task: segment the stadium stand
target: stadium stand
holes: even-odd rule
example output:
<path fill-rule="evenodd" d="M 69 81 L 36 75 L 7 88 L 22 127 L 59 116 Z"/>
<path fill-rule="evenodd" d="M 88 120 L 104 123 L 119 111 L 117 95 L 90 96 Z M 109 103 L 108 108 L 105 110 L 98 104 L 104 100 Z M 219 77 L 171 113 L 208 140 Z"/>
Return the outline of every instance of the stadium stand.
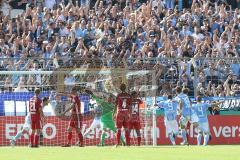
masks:
<path fill-rule="evenodd" d="M 191 91 L 190 95 L 219 96 L 240 96 L 240 66 L 239 62 L 240 46 L 240 19 L 238 1 L 219 1 L 215 3 L 211 1 L 178 1 L 178 3 L 173 0 L 133 1 L 120 2 L 114 1 L 95 1 L 87 2 L 48 0 L 44 1 L 38 0 L 19 3 L 14 3 L 15 1 L 1 1 L 2 10 L 0 17 L 0 71 L 53 71 L 71 68 L 83 68 L 87 69 L 98 68 L 126 68 L 130 70 L 155 70 L 159 95 L 170 92 L 178 85 L 187 86 Z M 44 90 L 50 90 L 57 77 L 42 75 L 7 75 L 1 74 L 1 91 L 32 91 L 35 86 L 39 86 Z M 11 9 L 21 9 L 25 11 L 13 18 L 5 11 Z M 64 77 L 67 82 L 81 83 L 81 77 Z"/>

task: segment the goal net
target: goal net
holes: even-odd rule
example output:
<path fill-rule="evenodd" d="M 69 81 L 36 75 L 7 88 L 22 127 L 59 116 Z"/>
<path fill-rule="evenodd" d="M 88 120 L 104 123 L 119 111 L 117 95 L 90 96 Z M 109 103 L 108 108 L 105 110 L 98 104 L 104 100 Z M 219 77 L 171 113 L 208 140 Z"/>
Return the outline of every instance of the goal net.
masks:
<path fill-rule="evenodd" d="M 67 129 L 69 122 L 69 112 L 64 116 L 60 116 L 61 110 L 66 110 L 70 105 L 70 101 L 65 97 L 59 97 L 58 104 L 61 106 L 60 109 L 53 106 L 51 102 L 56 101 L 53 95 L 59 92 L 69 92 L 74 85 L 78 88 L 81 101 L 81 112 L 83 116 L 82 128 L 81 132 L 84 134 L 91 125 L 94 117 L 92 111 L 97 104 L 88 94 L 84 93 L 84 89 L 87 88 L 104 97 L 105 94 L 111 94 L 116 95 L 119 91 L 119 87 L 121 83 L 125 83 L 129 92 L 133 91 L 137 91 L 144 102 L 140 109 L 141 121 L 141 127 L 142 145 L 156 145 L 157 135 L 159 131 L 156 128 L 156 117 L 154 108 L 156 93 L 158 88 L 155 81 L 155 72 L 150 70 L 127 70 L 122 68 L 116 69 L 80 69 L 64 70 L 64 69 L 53 71 L 4 71 L 0 73 L 1 81 L 2 81 L 0 97 L 0 146 L 5 146 L 10 145 L 10 141 L 15 138 L 16 142 L 16 145 L 29 145 L 29 132 L 26 128 L 25 124 L 25 117 L 28 113 L 28 101 L 33 95 L 34 89 L 37 87 L 41 89 L 41 98 L 46 97 L 50 97 L 50 103 L 44 107 L 44 113 L 46 116 L 46 121 L 43 122 L 42 126 L 42 130 L 40 138 L 40 144 L 46 146 L 59 146 L 67 143 Z M 91 146 L 99 144 L 102 131 L 100 127 L 96 127 L 89 132 L 84 138 L 84 145 Z M 105 145 L 112 145 L 116 144 L 115 133 L 109 130 L 106 134 Z M 131 133 L 131 144 L 133 145 L 137 144 L 136 134 L 133 130 Z M 78 140 L 73 129 L 73 137 L 72 144 L 74 145 Z M 22 132 L 19 137 L 15 136 L 20 132 Z"/>

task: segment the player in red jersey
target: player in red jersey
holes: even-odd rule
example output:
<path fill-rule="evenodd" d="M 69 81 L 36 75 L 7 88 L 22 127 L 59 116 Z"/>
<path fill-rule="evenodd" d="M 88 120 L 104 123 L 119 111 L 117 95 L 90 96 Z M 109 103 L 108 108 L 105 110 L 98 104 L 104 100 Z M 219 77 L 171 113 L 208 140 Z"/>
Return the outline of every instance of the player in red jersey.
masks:
<path fill-rule="evenodd" d="M 31 122 L 31 129 L 32 131 L 30 137 L 30 146 L 33 147 L 38 147 L 39 142 L 39 138 L 40 132 L 42 126 L 41 124 L 41 120 L 44 119 L 44 116 L 42 108 L 44 104 L 42 104 L 42 100 L 39 97 L 39 96 L 41 92 L 39 88 L 38 88 L 36 89 L 35 90 L 35 95 L 30 99 L 29 104 L 29 110 Z"/>
<path fill-rule="evenodd" d="M 141 127 L 140 122 L 139 109 L 141 104 L 143 104 L 142 100 L 139 99 L 138 96 L 137 92 L 134 91 L 131 93 L 132 99 L 131 112 L 129 124 L 129 128 L 132 132 L 135 128 L 137 135 L 138 146 L 140 146 L 141 142 L 141 136 L 140 131 Z"/>
<path fill-rule="evenodd" d="M 63 112 L 63 116 L 64 115 L 69 111 L 71 111 L 71 116 L 69 125 L 67 131 L 68 129 L 68 134 L 67 139 L 68 137 L 68 143 L 62 147 L 69 147 L 71 146 L 72 134 L 72 129 L 75 128 L 78 135 L 79 141 L 79 146 L 82 147 L 83 145 L 83 136 L 81 132 L 82 122 L 81 108 L 81 104 L 80 99 L 77 93 L 77 88 L 75 87 L 73 87 L 71 93 L 72 94 L 61 94 L 64 95 L 69 96 L 71 99 L 71 103 L 72 103 L 71 107 L 67 109 L 67 110 Z"/>
<path fill-rule="evenodd" d="M 116 134 L 117 140 L 117 144 L 116 146 L 120 144 L 121 130 L 122 127 L 124 127 L 125 131 L 126 144 L 129 145 L 130 145 L 129 127 L 129 120 L 131 108 L 131 95 L 126 92 L 126 86 L 125 84 L 121 84 L 120 88 L 121 92 L 117 96 L 115 104 L 117 109 L 116 120 L 117 136 Z"/>

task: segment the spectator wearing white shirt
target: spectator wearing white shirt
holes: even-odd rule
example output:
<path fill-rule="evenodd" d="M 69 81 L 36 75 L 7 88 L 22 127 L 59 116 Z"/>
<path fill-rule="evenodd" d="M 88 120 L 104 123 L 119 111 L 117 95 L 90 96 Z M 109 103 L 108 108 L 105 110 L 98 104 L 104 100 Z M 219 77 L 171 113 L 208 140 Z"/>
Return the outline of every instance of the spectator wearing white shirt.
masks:
<path fill-rule="evenodd" d="M 191 35 L 195 38 L 193 39 L 202 40 L 204 39 L 204 35 L 201 33 L 200 32 L 200 28 L 196 26 L 194 29 L 194 33 Z"/>
<path fill-rule="evenodd" d="M 158 6 L 160 3 L 160 7 L 164 7 L 164 5 L 162 1 L 160 0 L 153 0 L 152 3 L 152 10 L 154 10 L 154 8 Z"/>
<path fill-rule="evenodd" d="M 21 80 L 21 77 L 20 80 L 18 84 L 17 88 L 14 89 L 14 92 L 29 92 L 29 90 L 24 87 L 25 83 L 24 85 L 24 81 Z"/>
<path fill-rule="evenodd" d="M 4 91 L 9 92 L 13 91 L 12 90 L 12 85 L 13 87 L 12 80 L 10 77 L 6 77 L 4 84 Z"/>
<path fill-rule="evenodd" d="M 69 31 L 66 27 L 64 22 L 60 22 L 60 28 L 59 33 L 61 37 L 66 36 L 68 36 L 70 32 Z"/>
<path fill-rule="evenodd" d="M 35 76 L 34 74 L 34 83 L 39 84 L 41 84 L 41 75 L 40 74 L 36 74 Z M 33 66 L 34 67 L 29 70 L 31 71 L 41 71 L 41 69 L 39 67 L 38 63 L 34 63 Z M 31 77 L 30 79 L 32 79 Z"/>
<path fill-rule="evenodd" d="M 69 47 L 69 45 L 66 40 L 66 36 L 62 36 L 61 38 L 61 42 L 58 44 L 58 48 L 60 53 L 65 52 L 67 52 Z"/>
<path fill-rule="evenodd" d="M 8 15 L 11 13 L 11 7 L 8 2 L 9 1 L 4 0 L 3 2 L 2 0 L 1 9 L 0 10 L 2 11 L 3 15 L 7 16 Z"/>

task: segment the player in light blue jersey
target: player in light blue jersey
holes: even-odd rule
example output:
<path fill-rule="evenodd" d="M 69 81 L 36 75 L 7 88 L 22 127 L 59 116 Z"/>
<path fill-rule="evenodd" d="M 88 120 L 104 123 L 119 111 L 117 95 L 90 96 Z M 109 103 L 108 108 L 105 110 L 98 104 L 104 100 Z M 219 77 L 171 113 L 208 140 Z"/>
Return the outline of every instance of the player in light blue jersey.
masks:
<path fill-rule="evenodd" d="M 14 146 L 15 146 L 17 140 L 25 133 L 29 133 L 29 132 L 31 128 L 30 129 L 31 123 L 30 114 L 29 112 L 25 118 L 25 122 L 21 130 L 14 136 L 12 140 L 10 140 L 11 145 Z"/>
<path fill-rule="evenodd" d="M 61 96 L 60 96 L 56 93 L 52 91 L 49 97 L 49 103 L 51 106 L 53 111 L 56 116 L 61 116 L 64 111 L 64 109 L 65 103 L 62 101 Z"/>
<path fill-rule="evenodd" d="M 177 113 L 177 111 L 179 102 L 172 100 L 172 95 L 168 95 L 168 100 L 163 101 L 159 103 L 159 107 L 164 109 L 164 121 L 166 129 L 166 132 L 168 135 L 172 144 L 175 145 L 176 145 L 175 140 L 175 138 L 178 133 Z"/>
<path fill-rule="evenodd" d="M 212 107 L 214 109 L 219 109 L 217 106 L 223 102 L 212 103 L 212 104 L 202 102 L 202 98 L 201 96 L 197 96 L 196 101 L 197 99 L 197 104 L 193 104 L 192 107 L 193 112 L 197 115 L 198 119 L 197 125 L 198 123 L 198 129 L 197 144 L 200 145 L 201 145 L 201 141 L 203 134 L 204 136 L 204 141 L 203 145 L 207 145 L 209 140 L 210 132 L 208 120 L 208 114 L 207 112 L 208 108 Z"/>
<path fill-rule="evenodd" d="M 186 132 L 187 126 L 187 125 L 191 120 L 191 122 L 196 121 L 196 116 L 191 116 L 191 102 L 188 96 L 188 89 L 186 88 L 181 89 L 181 87 L 177 87 L 176 89 L 177 95 L 175 98 L 179 103 L 180 123 L 179 121 L 182 136 L 183 140 L 183 142 L 181 142 L 181 145 L 188 145 L 187 134 L 187 130 Z"/>
<path fill-rule="evenodd" d="M 102 110 L 100 106 L 93 104 L 93 112 L 92 112 L 94 115 L 94 119 L 91 125 L 90 126 L 83 135 L 83 137 L 86 137 L 90 132 L 96 128 L 100 128 L 101 126 L 101 120 Z"/>

